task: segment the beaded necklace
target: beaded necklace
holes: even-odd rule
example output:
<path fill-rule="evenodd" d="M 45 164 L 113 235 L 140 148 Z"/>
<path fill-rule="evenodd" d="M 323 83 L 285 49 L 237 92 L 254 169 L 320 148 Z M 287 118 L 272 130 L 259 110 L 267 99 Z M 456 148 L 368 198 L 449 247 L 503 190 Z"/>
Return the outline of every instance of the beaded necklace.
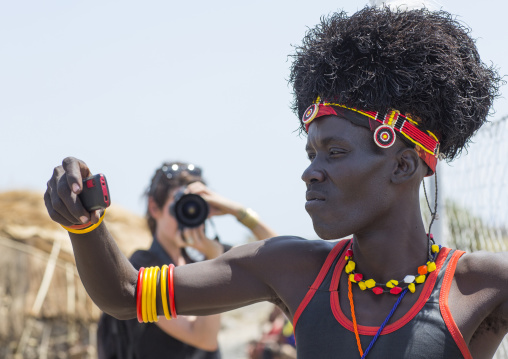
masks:
<path fill-rule="evenodd" d="M 417 274 L 413 275 L 406 275 L 401 281 L 393 279 L 385 283 L 379 283 L 372 279 L 365 280 L 363 275 L 355 271 L 356 267 L 356 264 L 353 260 L 353 241 L 351 240 L 349 248 L 347 249 L 345 258 L 347 262 L 345 266 L 345 271 L 348 275 L 348 279 L 353 283 L 357 283 L 361 290 L 369 289 L 377 295 L 388 292 L 395 295 L 400 294 L 404 289 L 408 289 L 412 293 L 414 293 L 416 289 L 416 285 L 424 283 L 429 273 L 433 272 L 436 268 L 435 260 L 442 246 L 435 244 L 432 234 L 428 235 L 429 242 L 428 259 L 427 263 L 417 268 Z M 405 283 L 402 287 L 399 283 Z"/>
<path fill-rule="evenodd" d="M 442 246 L 435 244 L 432 234 L 426 236 L 429 238 L 428 259 L 429 259 L 425 265 L 418 267 L 418 276 L 412 275 L 408 275 L 402 280 L 406 285 L 403 287 L 399 286 L 399 281 L 395 280 L 391 280 L 384 284 L 378 284 L 374 279 L 363 280 L 363 275 L 359 273 L 355 272 L 356 265 L 353 260 L 352 239 L 350 242 L 349 248 L 347 249 L 345 258 L 347 262 L 345 267 L 345 271 L 348 276 L 348 296 L 350 305 L 354 331 L 357 344 L 361 359 L 364 359 L 373 346 L 400 303 L 405 294 L 409 291 L 414 294 L 416 284 L 424 283 L 428 273 L 433 272 L 436 268 L 435 260 Z M 387 292 L 394 294 L 400 294 L 399 298 L 371 341 L 364 353 L 362 349 L 358 331 L 353 300 L 352 283 L 357 283 L 361 290 L 370 289 L 377 295 Z"/>

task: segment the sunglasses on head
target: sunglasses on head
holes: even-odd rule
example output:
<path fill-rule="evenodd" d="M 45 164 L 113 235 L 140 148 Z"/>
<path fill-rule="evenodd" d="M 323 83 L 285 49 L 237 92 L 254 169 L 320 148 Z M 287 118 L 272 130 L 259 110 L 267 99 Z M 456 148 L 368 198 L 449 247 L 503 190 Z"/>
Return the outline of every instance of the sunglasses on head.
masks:
<path fill-rule="evenodd" d="M 166 177 L 167 180 L 172 180 L 178 178 L 182 173 L 186 173 L 189 175 L 197 177 L 201 177 L 202 172 L 201 168 L 196 166 L 192 164 L 186 164 L 171 163 L 167 164 L 164 164 L 161 168 L 157 170 L 156 176 L 153 181 L 149 191 L 148 192 L 151 196 L 157 188 L 162 178 Z"/>
<path fill-rule="evenodd" d="M 202 172 L 201 168 L 196 166 L 193 164 L 179 164 L 173 163 L 175 164 L 166 164 L 161 167 L 160 170 L 168 179 L 172 179 L 180 175 L 181 173 L 186 172 L 191 175 L 196 176 L 201 176 Z"/>

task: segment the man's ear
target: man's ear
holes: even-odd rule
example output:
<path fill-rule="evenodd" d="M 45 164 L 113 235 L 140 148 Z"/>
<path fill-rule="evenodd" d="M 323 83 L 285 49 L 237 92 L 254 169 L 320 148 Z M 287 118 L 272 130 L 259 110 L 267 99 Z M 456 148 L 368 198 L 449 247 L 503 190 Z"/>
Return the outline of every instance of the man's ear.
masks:
<path fill-rule="evenodd" d="M 161 212 L 161 210 L 158 206 L 153 197 L 149 197 L 148 200 L 148 211 L 153 218 L 156 219 L 160 216 Z"/>
<path fill-rule="evenodd" d="M 420 173 L 424 170 L 419 157 L 417 153 L 414 149 L 408 148 L 403 148 L 397 152 L 397 166 L 392 174 L 391 182 L 398 184 L 405 182 L 414 178 L 417 176 L 420 178 Z M 421 176 L 423 179 L 423 174 Z"/>

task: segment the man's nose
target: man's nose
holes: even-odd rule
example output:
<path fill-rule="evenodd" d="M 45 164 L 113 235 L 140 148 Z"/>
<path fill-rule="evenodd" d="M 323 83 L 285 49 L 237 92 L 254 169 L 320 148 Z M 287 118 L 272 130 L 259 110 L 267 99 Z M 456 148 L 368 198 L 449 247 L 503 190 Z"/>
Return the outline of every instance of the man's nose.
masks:
<path fill-rule="evenodd" d="M 318 165 L 318 161 L 314 160 L 306 169 L 303 173 L 301 177 L 304 182 L 308 185 L 315 182 L 321 182 L 323 181 L 325 177 L 324 172 L 320 169 Z"/>

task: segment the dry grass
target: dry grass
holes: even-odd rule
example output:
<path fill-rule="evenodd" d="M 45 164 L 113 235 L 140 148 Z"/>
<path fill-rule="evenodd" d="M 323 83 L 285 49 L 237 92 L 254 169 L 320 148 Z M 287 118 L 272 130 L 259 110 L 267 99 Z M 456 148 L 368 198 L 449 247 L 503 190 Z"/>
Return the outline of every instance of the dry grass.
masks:
<path fill-rule="evenodd" d="M 50 220 L 44 205 L 42 193 L 22 191 L 0 192 L 0 264 L 3 269 L 0 273 L 0 358 L 95 358 L 95 330 L 100 311 L 89 298 L 80 281 L 76 269 L 69 239 L 65 230 Z M 147 247 L 152 239 L 143 219 L 119 207 L 111 206 L 107 214 L 105 222 L 124 253 L 129 256 L 136 248 Z"/>

